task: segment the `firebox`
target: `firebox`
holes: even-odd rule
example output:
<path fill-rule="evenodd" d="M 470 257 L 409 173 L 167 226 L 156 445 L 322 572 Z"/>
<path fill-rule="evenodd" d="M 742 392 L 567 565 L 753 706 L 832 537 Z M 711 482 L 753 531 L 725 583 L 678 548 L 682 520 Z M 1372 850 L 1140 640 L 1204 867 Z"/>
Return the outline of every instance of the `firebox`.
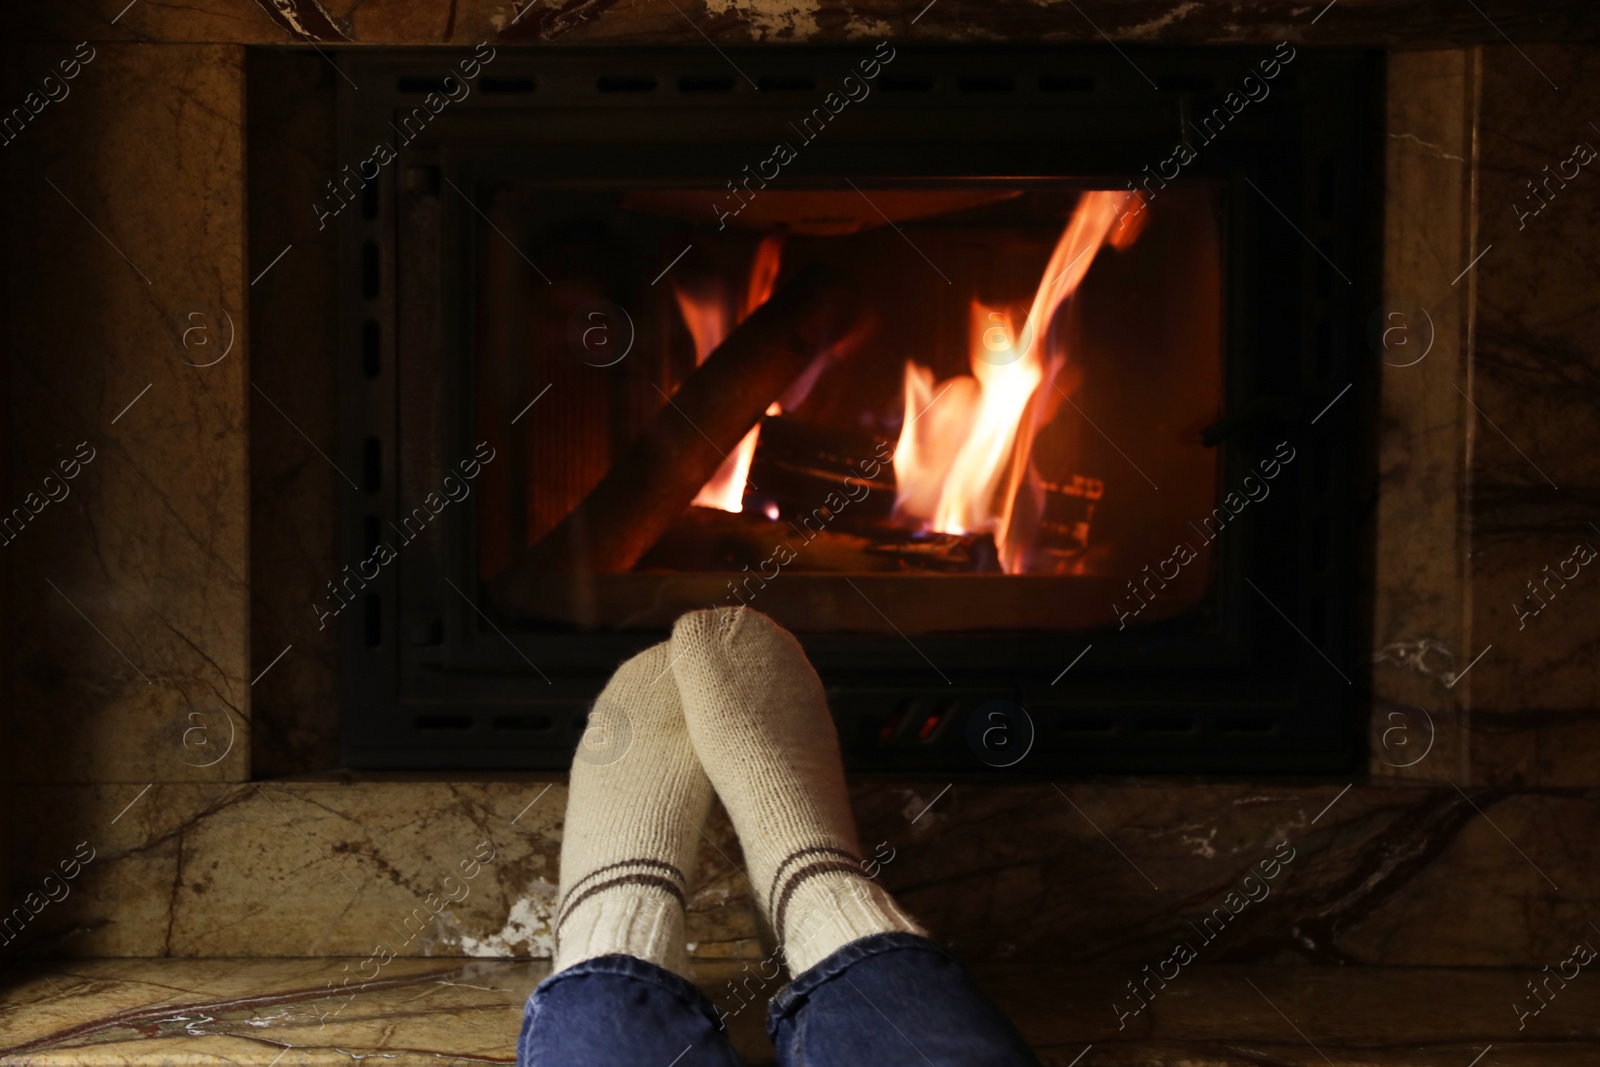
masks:
<path fill-rule="evenodd" d="M 1363 311 L 1376 302 L 1375 60 L 1363 52 L 1296 49 L 927 49 L 869 41 L 838 49 L 352 52 L 341 56 L 340 169 L 317 209 L 341 228 L 340 460 L 364 480 L 341 504 L 341 572 L 323 607 L 340 629 L 344 760 L 365 768 L 558 768 L 567 765 L 597 691 L 620 659 L 662 638 L 683 611 L 751 606 L 796 632 L 826 684 L 852 771 L 1330 773 L 1355 767 L 1365 747 L 1363 652 L 1370 569 L 1364 518 L 1373 498 L 1375 377 L 1366 370 Z"/>

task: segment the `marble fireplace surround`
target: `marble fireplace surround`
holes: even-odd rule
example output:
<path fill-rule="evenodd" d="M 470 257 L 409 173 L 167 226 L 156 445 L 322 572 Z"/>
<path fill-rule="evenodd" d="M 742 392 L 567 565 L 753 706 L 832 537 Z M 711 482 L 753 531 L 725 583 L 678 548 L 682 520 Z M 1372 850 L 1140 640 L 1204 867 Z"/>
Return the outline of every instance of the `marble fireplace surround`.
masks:
<path fill-rule="evenodd" d="M 6 499 L 19 501 L 86 441 L 95 458 L 5 549 L 6 908 L 18 905 L 83 844 L 93 855 L 6 952 L 76 957 L 368 957 L 380 940 L 411 956 L 547 956 L 565 790 L 559 776 L 351 776 L 333 770 L 333 651 L 303 607 L 332 564 L 332 392 L 328 356 L 334 314 L 331 242 L 300 201 L 274 203 L 249 177 L 270 166 L 316 189 L 328 172 L 333 69 L 315 49 L 380 44 L 686 43 L 819 40 L 1099 40 L 1084 17 L 1053 3 L 907 5 L 808 3 L 615 4 L 572 0 L 529 13 L 487 0 L 427 5 L 208 0 L 197 6 L 74 0 L 36 17 L 6 49 L 6 101 L 17 101 L 85 39 L 95 56 L 5 150 Z M 1217 943 L 1211 963 L 1498 967 L 1555 965 L 1600 913 L 1600 736 L 1594 658 L 1600 620 L 1585 574 L 1522 627 L 1511 605 L 1600 521 L 1600 425 L 1594 419 L 1600 209 L 1593 175 L 1582 174 L 1518 227 L 1527 181 L 1600 136 L 1594 16 L 1572 3 L 1535 15 L 1488 7 L 1514 47 L 1469 9 L 1427 4 L 1258 5 L 1082 3 L 1086 16 L 1119 41 L 1390 45 L 1385 143 L 1385 306 L 1429 308 L 1436 337 L 1425 360 L 1381 373 L 1381 495 L 1365 529 L 1379 562 L 1371 672 L 1373 763 L 1360 781 L 858 781 L 853 787 L 864 839 L 896 850 L 882 877 L 937 934 L 977 961 L 1137 967 L 1160 955 L 1280 841 L 1296 850 L 1286 879 Z M 701 856 L 689 934 L 701 959 L 756 959 L 760 938 L 727 819 L 716 815 Z M 435 915 L 426 903 L 461 859 L 487 858 L 465 895 Z"/>

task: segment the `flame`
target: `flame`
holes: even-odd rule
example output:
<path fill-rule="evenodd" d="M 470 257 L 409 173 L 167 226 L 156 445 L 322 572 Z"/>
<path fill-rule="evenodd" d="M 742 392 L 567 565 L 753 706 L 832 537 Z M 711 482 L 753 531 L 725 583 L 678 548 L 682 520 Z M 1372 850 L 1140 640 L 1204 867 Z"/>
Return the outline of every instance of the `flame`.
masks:
<path fill-rule="evenodd" d="M 992 533 L 1006 573 L 1023 573 L 1030 545 L 1016 514 L 1019 492 L 1036 481 L 1029 464 L 1033 438 L 1054 414 L 1053 384 L 1065 364 L 1065 355 L 1043 356 L 1044 341 L 1057 308 L 1077 289 L 1104 243 L 1126 248 L 1142 227 L 1143 204 L 1134 193 L 1091 190 L 1080 199 L 1051 256 L 1020 328 L 1011 310 L 973 302 L 970 310 L 969 347 L 972 376 L 956 376 L 935 392 L 932 370 L 908 360 L 905 375 L 905 416 L 893 461 L 897 484 L 896 515 L 920 520 L 923 529 L 950 534 Z"/>
<path fill-rule="evenodd" d="M 735 311 L 721 291 L 693 293 L 674 286 L 681 314 L 694 342 L 697 367 L 724 341 L 731 330 L 770 298 L 781 263 L 782 235 L 774 233 L 763 238 L 755 253 L 746 288 Z M 745 435 L 694 498 L 691 504 L 736 513 L 742 512 L 746 482 L 761 430 L 758 424 Z M 766 408 L 766 415 L 781 415 L 781 406 L 775 401 Z"/>

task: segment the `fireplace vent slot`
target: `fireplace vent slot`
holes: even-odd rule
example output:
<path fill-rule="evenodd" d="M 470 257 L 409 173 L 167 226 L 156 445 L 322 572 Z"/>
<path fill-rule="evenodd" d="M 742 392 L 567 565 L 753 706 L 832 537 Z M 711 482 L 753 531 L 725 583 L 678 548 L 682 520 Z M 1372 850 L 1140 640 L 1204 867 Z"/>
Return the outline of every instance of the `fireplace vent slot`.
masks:
<path fill-rule="evenodd" d="M 951 722 L 959 717 L 960 706 L 954 702 L 945 702 L 932 711 L 923 716 L 917 728 L 916 740 L 920 745 L 931 745 L 936 744 Z"/>

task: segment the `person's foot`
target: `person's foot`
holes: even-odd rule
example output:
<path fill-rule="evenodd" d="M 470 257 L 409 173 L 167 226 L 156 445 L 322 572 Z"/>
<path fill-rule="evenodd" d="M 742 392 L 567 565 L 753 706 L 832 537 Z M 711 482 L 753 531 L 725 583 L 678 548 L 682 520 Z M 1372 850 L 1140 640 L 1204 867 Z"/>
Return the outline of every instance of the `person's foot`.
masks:
<path fill-rule="evenodd" d="M 819 679 L 794 637 L 761 613 L 740 609 L 695 611 L 682 617 L 674 627 L 670 653 L 693 747 L 737 829 L 758 901 L 779 940 L 791 972 L 798 975 L 846 943 L 877 933 L 896 931 L 924 933 L 864 871 L 846 791 L 836 732 Z"/>
<path fill-rule="evenodd" d="M 619 668 L 597 700 L 572 766 L 560 866 L 560 891 L 555 922 L 555 972 L 594 957 L 625 953 L 687 976 L 685 933 L 686 872 L 691 868 L 713 791 L 690 743 L 665 643 L 638 654 Z"/>

